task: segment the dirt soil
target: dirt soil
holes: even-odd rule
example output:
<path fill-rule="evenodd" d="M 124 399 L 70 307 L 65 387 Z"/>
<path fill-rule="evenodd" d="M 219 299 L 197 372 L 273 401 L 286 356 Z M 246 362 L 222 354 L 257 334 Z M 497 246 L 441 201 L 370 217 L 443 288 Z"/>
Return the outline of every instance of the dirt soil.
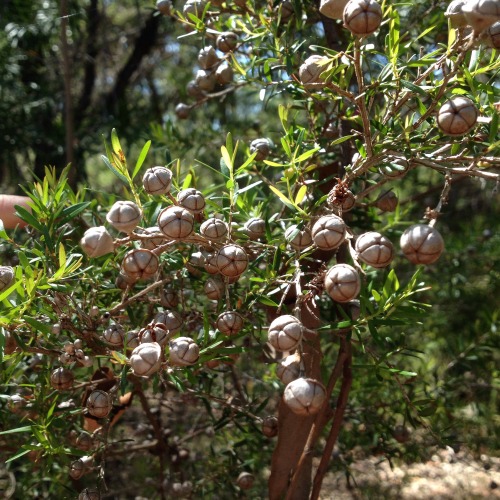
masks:
<path fill-rule="evenodd" d="M 377 457 L 356 461 L 350 468 L 353 478 L 348 482 L 343 472 L 328 475 L 323 484 L 321 500 L 351 500 L 355 499 L 414 500 L 461 500 L 500 499 L 500 459 L 483 455 L 478 459 L 474 459 L 470 453 L 464 452 L 455 453 L 451 447 L 436 452 L 428 462 L 396 466 L 392 471 L 388 461 Z"/>

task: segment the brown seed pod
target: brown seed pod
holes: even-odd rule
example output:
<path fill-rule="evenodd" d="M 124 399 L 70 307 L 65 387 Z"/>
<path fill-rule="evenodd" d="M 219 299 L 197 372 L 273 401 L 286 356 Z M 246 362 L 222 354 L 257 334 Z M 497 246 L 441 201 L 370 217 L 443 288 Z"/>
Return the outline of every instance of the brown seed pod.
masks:
<path fill-rule="evenodd" d="M 283 0 L 276 6 L 275 10 L 280 19 L 282 23 L 286 23 L 291 19 L 294 14 L 294 10 L 292 2 L 288 0 Z"/>
<path fill-rule="evenodd" d="M 379 233 L 371 231 L 361 235 L 356 239 L 355 249 L 358 254 L 359 259 L 365 263 L 375 268 L 382 268 L 388 266 L 393 259 L 394 255 L 394 248 L 390 240 Z"/>
<path fill-rule="evenodd" d="M 215 73 L 211 70 L 207 70 L 201 69 L 197 71 L 195 76 L 195 80 L 194 80 L 200 89 L 205 92 L 212 92 L 215 87 L 217 82 L 216 80 Z"/>
<path fill-rule="evenodd" d="M 326 70 L 329 59 L 326 57 L 318 55 L 311 55 L 302 64 L 299 69 L 299 78 L 302 84 L 308 89 L 323 88 L 326 84 L 325 80 L 320 75 Z"/>
<path fill-rule="evenodd" d="M 326 17 L 333 19 L 342 19 L 344 9 L 347 4 L 349 0 L 321 0 L 320 7 L 320 12 Z"/>
<path fill-rule="evenodd" d="M 178 119 L 185 119 L 189 118 L 191 110 L 191 106 L 185 103 L 178 103 L 175 108 L 175 113 Z"/>
<path fill-rule="evenodd" d="M 398 198 L 393 191 L 388 191 L 375 201 L 375 206 L 384 212 L 394 212 L 398 204 Z"/>
<path fill-rule="evenodd" d="M 192 22 L 191 17 L 190 19 L 189 13 L 199 18 L 201 17 L 207 4 L 205 0 L 187 0 L 183 7 L 182 11 L 184 15 L 189 22 Z"/>
<path fill-rule="evenodd" d="M 216 264 L 216 254 L 211 253 L 206 255 L 205 260 L 204 266 L 205 270 L 206 271 L 210 274 L 214 275 L 219 273 L 219 271 Z"/>
<path fill-rule="evenodd" d="M 187 83 L 186 89 L 187 93 L 190 97 L 192 97 L 198 101 L 204 98 L 206 94 L 198 85 L 195 80 L 192 80 Z M 188 106 L 189 108 L 186 118 L 189 116 L 190 106 Z"/>
<path fill-rule="evenodd" d="M 98 227 L 93 227 L 86 230 L 80 242 L 80 245 L 84 251 L 89 257 L 94 258 L 99 257 L 114 251 L 114 245 L 112 237 L 104 226 L 100 226 Z"/>
<path fill-rule="evenodd" d="M 238 37 L 235 33 L 231 32 L 224 32 L 219 35 L 216 40 L 216 45 L 218 49 L 222 52 L 226 53 L 234 51 L 237 46 L 238 42 Z"/>
<path fill-rule="evenodd" d="M 253 217 L 246 222 L 243 228 L 243 232 L 248 236 L 250 240 L 254 241 L 257 240 L 265 235 L 265 221 L 261 218 L 257 217 Z"/>
<path fill-rule="evenodd" d="M 205 208 L 206 204 L 205 199 L 201 192 L 193 188 L 190 188 L 179 191 L 177 198 L 179 205 L 193 213 L 197 214 L 202 212 Z"/>
<path fill-rule="evenodd" d="M 338 182 L 333 188 L 330 192 L 327 199 L 328 204 L 333 207 L 339 207 L 343 212 L 347 212 L 351 210 L 355 205 L 356 199 L 354 195 L 348 187 L 347 183 L 341 180 L 342 179 L 337 179 Z"/>
<path fill-rule="evenodd" d="M 88 432 L 82 431 L 78 436 L 75 444 L 77 448 L 84 451 L 88 451 L 92 449 L 94 445 L 94 441 L 92 437 Z"/>
<path fill-rule="evenodd" d="M 240 473 L 236 481 L 237 484 L 240 489 L 245 490 L 251 489 L 253 485 L 255 479 L 253 475 L 247 472 L 243 472 L 241 473 Z"/>
<path fill-rule="evenodd" d="M 187 366 L 195 364 L 199 358 L 199 347 L 194 340 L 188 337 L 180 337 L 169 342 L 169 359 L 171 364 L 175 366 Z"/>
<path fill-rule="evenodd" d="M 139 338 L 139 332 L 134 330 L 131 330 L 126 333 L 124 337 L 124 344 L 127 349 L 132 350 L 137 347 L 140 343 Z"/>
<path fill-rule="evenodd" d="M 350 0 L 345 7 L 343 15 L 344 26 L 356 36 L 363 37 L 375 32 L 380 26 L 382 19 L 382 10 L 379 4 L 374 0 Z"/>
<path fill-rule="evenodd" d="M 14 280 L 14 270 L 12 267 L 8 266 L 0 266 L 0 292 L 7 289 L 8 288 L 13 284 Z"/>
<path fill-rule="evenodd" d="M 248 267 L 248 257 L 244 249 L 240 246 L 231 244 L 223 246 L 217 253 L 216 258 L 216 264 L 219 271 L 222 275 L 231 278 L 240 276 Z"/>
<path fill-rule="evenodd" d="M 169 309 L 173 309 L 177 306 L 179 302 L 179 298 L 178 294 L 174 289 L 170 287 L 166 287 L 162 292 L 160 298 L 160 302 L 162 306 Z"/>
<path fill-rule="evenodd" d="M 215 75 L 217 83 L 221 85 L 226 85 L 232 82 L 234 78 L 234 73 L 232 68 L 227 62 L 223 62 L 223 63 L 219 65 L 215 71 Z"/>
<path fill-rule="evenodd" d="M 107 392 L 100 390 L 93 390 L 87 398 L 86 407 L 89 413 L 93 416 L 97 418 L 103 418 L 107 416 L 110 412 L 112 408 L 112 403 L 111 396 Z"/>
<path fill-rule="evenodd" d="M 299 378 L 289 383 L 285 389 L 283 397 L 286 404 L 295 414 L 302 416 L 308 416 L 316 414 L 321 408 L 326 398 L 326 389 L 320 382 L 314 379 L 306 378 Z"/>
<path fill-rule="evenodd" d="M 312 231 L 312 238 L 317 247 L 324 250 L 332 250 L 337 248 L 344 242 L 346 234 L 346 226 L 343 220 L 339 217 L 335 215 L 327 215 L 319 218 L 313 226 Z"/>
<path fill-rule="evenodd" d="M 410 169 L 410 164 L 406 158 L 398 157 L 400 158 L 389 158 L 389 162 L 385 163 L 379 167 L 379 172 L 383 175 L 395 179 L 404 177 Z"/>
<path fill-rule="evenodd" d="M 222 220 L 215 217 L 211 217 L 202 223 L 200 227 L 200 232 L 203 236 L 212 241 L 219 241 L 224 238 L 225 238 L 228 232 L 228 227 L 226 223 Z"/>
<path fill-rule="evenodd" d="M 174 335 L 179 332 L 183 325 L 183 320 L 181 315 L 175 311 L 170 310 L 166 310 L 158 313 L 155 317 L 154 322 L 163 324 L 169 332 L 169 335 Z"/>
<path fill-rule="evenodd" d="M 198 62 L 201 68 L 206 70 L 212 67 L 217 64 L 220 60 L 215 51 L 214 47 L 210 46 L 206 46 L 199 51 L 198 56 Z"/>
<path fill-rule="evenodd" d="M 324 280 L 325 288 L 330 297 L 336 302 L 343 303 L 349 302 L 357 297 L 360 291 L 361 284 L 358 272 L 351 266 L 347 264 L 337 264 L 330 268 L 326 274 Z"/>
<path fill-rule="evenodd" d="M 276 374 L 283 384 L 287 385 L 294 380 L 298 379 L 300 377 L 301 369 L 301 359 L 300 354 L 296 352 L 280 360 L 276 368 Z"/>
<path fill-rule="evenodd" d="M 437 122 L 440 129 L 444 134 L 452 136 L 460 136 L 465 134 L 473 129 L 477 121 L 478 115 L 478 111 L 472 100 L 463 96 L 457 96 L 452 98 L 440 107 L 437 116 Z"/>
<path fill-rule="evenodd" d="M 401 237 L 400 243 L 403 253 L 408 260 L 415 264 L 431 264 L 438 260 L 444 249 L 444 242 L 439 232 L 434 228 L 430 226 L 422 224 L 418 224 L 408 227 Z"/>
<path fill-rule="evenodd" d="M 250 145 L 250 154 L 256 153 L 254 160 L 257 161 L 262 161 L 266 159 L 269 155 L 272 147 L 271 143 L 268 139 L 264 138 L 259 138 L 252 141 Z"/>
<path fill-rule="evenodd" d="M 296 250 L 302 250 L 312 245 L 313 241 L 310 228 L 306 227 L 300 230 L 297 225 L 291 225 L 285 232 L 285 239 L 289 242 L 290 246 Z"/>
<path fill-rule="evenodd" d="M 229 336 L 236 335 L 240 332 L 243 327 L 244 321 L 243 317 L 239 313 L 235 311 L 226 311 L 219 315 L 216 321 L 216 328 L 222 333 Z"/>
<path fill-rule="evenodd" d="M 467 0 L 462 7 L 462 11 L 464 14 L 468 24 L 473 28 L 477 35 L 496 22 L 500 20 L 500 2 L 497 0 Z"/>
<path fill-rule="evenodd" d="M 160 231 L 158 226 L 151 227 L 145 228 L 142 232 L 141 236 L 152 236 L 142 239 L 141 240 L 141 247 L 150 250 L 154 250 L 165 243 L 166 241 L 165 237 Z"/>
<path fill-rule="evenodd" d="M 114 324 L 110 325 L 104 330 L 103 337 L 105 341 L 115 347 L 123 347 L 125 334 L 123 327 L 119 324 Z"/>
<path fill-rule="evenodd" d="M 99 490 L 95 489 L 85 488 L 85 489 L 81 491 L 78 497 L 78 500 L 100 500 L 101 496 Z M 166 0 L 159 0 L 163 2 Z"/>
<path fill-rule="evenodd" d="M 170 169 L 160 166 L 154 166 L 154 167 L 147 169 L 142 180 L 143 186 L 146 192 L 150 194 L 157 195 L 166 194 L 170 192 L 172 179 L 172 173 Z"/>
<path fill-rule="evenodd" d="M 263 433 L 266 437 L 271 438 L 275 437 L 278 433 L 278 418 L 274 416 L 268 416 L 263 419 L 261 428 Z"/>
<path fill-rule="evenodd" d="M 273 320 L 269 327 L 268 334 L 268 341 L 277 351 L 289 351 L 295 349 L 299 344 L 302 339 L 303 333 L 303 325 L 297 318 L 291 315 L 282 315 Z"/>
<path fill-rule="evenodd" d="M 52 387 L 58 390 L 63 390 L 71 388 L 73 384 L 74 380 L 74 375 L 72 371 L 68 369 L 63 367 L 59 367 L 52 372 L 50 378 L 50 382 Z"/>
<path fill-rule="evenodd" d="M 84 456 L 77 460 L 71 462 L 70 467 L 69 474 L 72 479 L 76 480 L 80 479 L 84 475 L 89 472 L 93 461 L 92 457 Z"/>
<path fill-rule="evenodd" d="M 215 278 L 210 278 L 205 282 L 204 289 L 205 293 L 207 297 L 211 300 L 217 301 L 224 297 L 225 286 L 222 280 Z"/>
<path fill-rule="evenodd" d="M 450 20 L 450 24 L 452 28 L 458 28 L 463 27 L 467 25 L 467 20 L 463 11 L 462 12 L 462 8 L 466 2 L 466 0 L 453 0 L 448 6 L 445 12 L 445 16 Z"/>
<path fill-rule="evenodd" d="M 189 261 L 186 264 L 186 268 L 192 275 L 196 277 L 200 277 L 204 268 L 205 262 L 205 256 L 200 252 L 193 252 L 190 257 Z"/>
<path fill-rule="evenodd" d="M 500 49 L 500 21 L 495 23 L 488 28 L 485 33 L 485 42 L 488 46 L 493 48 Z"/>
<path fill-rule="evenodd" d="M 158 217 L 158 225 L 161 231 L 169 238 L 173 240 L 181 240 L 191 235 L 194 229 L 194 218 L 192 213 L 188 210 L 182 207 L 176 206 L 171 206 L 161 211 Z"/>
<path fill-rule="evenodd" d="M 130 233 L 135 229 L 141 220 L 142 216 L 142 211 L 138 206 L 138 205 L 130 201 L 116 201 L 113 205 L 106 216 L 106 220 L 114 227 L 121 232 Z"/>
<path fill-rule="evenodd" d="M 157 372 L 161 365 L 161 361 L 162 349 L 159 343 L 156 342 L 142 343 L 133 350 L 130 359 L 130 364 L 135 375 L 140 376 L 149 376 Z"/>
<path fill-rule="evenodd" d="M 153 252 L 147 249 L 133 249 L 125 254 L 121 267 L 121 272 L 126 275 L 135 280 L 141 279 L 146 280 L 152 278 L 157 272 L 159 268 L 159 259 Z"/>
<path fill-rule="evenodd" d="M 173 335 L 166 327 L 163 323 L 154 321 L 145 327 L 140 330 L 138 334 L 139 340 L 141 344 L 145 343 L 149 343 L 156 342 L 161 346 L 165 346 L 170 337 Z"/>

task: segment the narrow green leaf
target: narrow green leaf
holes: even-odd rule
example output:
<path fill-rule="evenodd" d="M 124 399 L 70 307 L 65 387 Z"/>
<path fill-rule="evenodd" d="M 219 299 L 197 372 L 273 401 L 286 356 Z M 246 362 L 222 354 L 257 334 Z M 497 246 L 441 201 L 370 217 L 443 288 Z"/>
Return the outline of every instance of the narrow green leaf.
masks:
<path fill-rule="evenodd" d="M 145 160 L 151 145 L 151 140 L 150 140 L 146 142 L 146 143 L 143 147 L 140 154 L 138 158 L 132 174 L 132 179 L 134 179 L 140 170 Z"/>
<path fill-rule="evenodd" d="M 429 94 L 428 95 L 428 90 L 425 89 L 409 81 L 405 80 L 401 80 L 401 84 L 406 88 L 410 90 L 415 93 L 419 94 L 424 97 L 427 98 Z"/>
<path fill-rule="evenodd" d="M 59 261 L 59 265 L 61 268 L 66 266 L 66 260 L 67 262 L 66 253 L 64 246 L 61 241 L 61 243 L 59 244 L 58 255 Z"/>
<path fill-rule="evenodd" d="M 233 170 L 233 164 L 232 159 L 226 147 L 225 146 L 221 146 L 221 154 L 225 164 L 228 169 L 230 174 Z"/>
<path fill-rule="evenodd" d="M 307 187 L 306 185 L 302 185 L 299 189 L 295 198 L 295 204 L 297 205 L 301 203 L 305 197 L 307 192 Z"/>
<path fill-rule="evenodd" d="M 340 137 L 332 142 L 328 145 L 332 146 L 340 144 L 356 136 L 353 135 L 347 135 Z"/>
<path fill-rule="evenodd" d="M 282 193 L 275 187 L 271 185 L 269 186 L 272 192 L 274 192 L 287 207 L 291 209 L 295 209 L 296 208 L 292 202 Z"/>
<path fill-rule="evenodd" d="M 35 216 L 24 207 L 16 205 L 15 207 L 16 211 L 16 215 L 17 215 L 31 226 L 36 229 L 44 233 L 44 229 Z"/>
<path fill-rule="evenodd" d="M 108 169 L 112 171 L 114 175 L 120 179 L 124 184 L 128 185 L 129 183 L 127 178 L 113 166 L 109 160 L 105 155 L 101 155 L 101 157 Z"/>
<path fill-rule="evenodd" d="M 1 431 L 0 434 L 0 435 L 4 435 L 18 433 L 28 432 L 32 432 L 32 426 L 25 426 L 23 427 L 16 428 L 14 429 L 10 429 L 5 431 Z"/>
<path fill-rule="evenodd" d="M 183 183 L 182 188 L 183 190 L 189 188 L 191 185 L 192 179 L 193 177 L 191 173 L 188 173 L 185 178 Z"/>
<path fill-rule="evenodd" d="M 278 303 L 274 302 L 273 300 L 265 296 L 260 296 L 258 299 L 258 300 L 261 304 L 273 307 L 278 307 Z"/>
<path fill-rule="evenodd" d="M 31 451 L 30 449 L 26 449 L 22 451 L 11 457 L 5 461 L 5 464 L 9 463 L 27 454 Z"/>
<path fill-rule="evenodd" d="M 115 128 L 113 128 L 111 132 L 111 142 L 114 152 L 118 155 L 123 154 L 123 150 L 120 143 L 117 133 Z"/>
<path fill-rule="evenodd" d="M 50 334 L 52 330 L 50 325 L 46 323 L 43 323 L 35 319 L 28 316 L 26 316 L 22 319 L 37 331 L 47 334 Z"/>
<path fill-rule="evenodd" d="M 90 204 L 90 202 L 81 202 L 63 209 L 61 213 L 61 225 L 67 222 L 75 217 L 87 208 Z"/>
<path fill-rule="evenodd" d="M 305 152 L 295 159 L 295 162 L 299 163 L 304 161 L 312 156 L 321 149 L 319 147 L 315 147 L 317 148 L 314 148 Z"/>

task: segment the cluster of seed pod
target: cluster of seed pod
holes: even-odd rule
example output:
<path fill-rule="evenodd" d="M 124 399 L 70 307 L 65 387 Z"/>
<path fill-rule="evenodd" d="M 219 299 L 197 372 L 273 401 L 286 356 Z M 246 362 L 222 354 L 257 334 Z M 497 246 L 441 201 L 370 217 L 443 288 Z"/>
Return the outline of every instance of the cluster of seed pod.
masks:
<path fill-rule="evenodd" d="M 73 342 L 66 342 L 63 348 L 63 351 L 59 357 L 59 361 L 64 365 L 68 365 L 76 362 L 81 365 L 86 367 L 90 367 L 93 363 L 93 359 L 89 356 L 84 353 L 83 348 L 83 342 L 81 339 L 77 339 Z"/>

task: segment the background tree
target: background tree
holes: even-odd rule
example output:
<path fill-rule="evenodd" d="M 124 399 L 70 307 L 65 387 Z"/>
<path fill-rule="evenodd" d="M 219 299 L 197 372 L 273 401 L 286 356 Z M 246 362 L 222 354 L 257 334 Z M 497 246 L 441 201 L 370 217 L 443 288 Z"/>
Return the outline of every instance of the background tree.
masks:
<path fill-rule="evenodd" d="M 33 211 L 17 210 L 29 224 L 27 232 L 2 233 L 4 258 L 1 325 L 3 349 L 2 450 L 18 480 L 18 497 L 88 494 L 84 487 L 115 498 L 132 492 L 148 497 L 238 495 L 317 499 L 327 467 L 348 471 L 357 444 L 392 461 L 424 458 L 433 444 L 496 449 L 494 430 L 499 275 L 497 246 L 498 122 L 498 34 L 465 27 L 450 30 L 440 2 L 361 2 L 369 17 L 353 0 L 345 9 L 344 27 L 331 9 L 339 3 L 190 2 L 176 6 L 89 2 L 7 2 L 1 53 L 7 69 L 2 75 L 5 111 L 5 166 L 32 166 L 37 179 L 27 187 Z M 418 225 L 416 231 L 434 235 L 439 246 L 413 254 L 397 244 L 405 230 Z M 447 247 L 442 257 L 436 227 Z M 68 132 L 68 120 L 74 119 L 74 140 Z M 39 148 L 34 136 L 46 134 Z M 466 25 L 477 23 L 467 12 Z"/>

